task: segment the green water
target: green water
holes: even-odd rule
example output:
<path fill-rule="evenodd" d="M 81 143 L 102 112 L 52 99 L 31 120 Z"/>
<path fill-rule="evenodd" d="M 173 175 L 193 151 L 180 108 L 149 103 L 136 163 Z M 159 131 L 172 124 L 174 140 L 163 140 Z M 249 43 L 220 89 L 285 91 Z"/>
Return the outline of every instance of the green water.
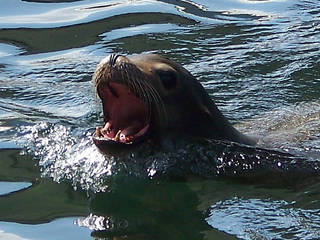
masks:
<path fill-rule="evenodd" d="M 33 239 L 264 239 L 320 239 L 320 197 L 317 165 L 320 158 L 320 41 L 320 17 L 319 4 L 317 0 L 251 1 L 230 0 L 224 1 L 108 1 L 96 0 L 74 1 L 40 1 L 0 0 L 0 238 L 12 240 Z M 272 164 L 265 164 L 274 175 L 265 175 L 243 168 L 236 174 L 251 175 L 245 179 L 234 179 L 230 171 L 228 177 L 208 176 L 209 165 L 198 165 L 191 171 L 201 176 L 180 180 L 169 178 L 178 167 L 172 164 L 174 158 L 178 164 L 184 159 L 193 158 L 194 151 L 187 152 L 193 147 L 201 151 L 200 160 L 212 156 L 212 149 L 192 144 L 171 153 L 157 153 L 154 161 L 142 166 L 134 162 L 126 166 L 126 173 L 118 173 L 113 159 L 100 154 L 90 139 L 94 129 L 102 123 L 101 104 L 95 94 L 91 78 L 97 63 L 109 53 L 136 54 L 150 52 L 163 54 L 185 66 L 204 86 L 225 116 L 243 132 L 261 137 L 260 147 L 287 152 L 304 160 L 297 165 L 294 161 L 278 172 L 284 159 L 269 152 L 260 161 L 275 160 Z M 234 148 L 226 148 L 223 156 L 239 157 Z M 257 151 L 250 156 L 258 157 Z"/>

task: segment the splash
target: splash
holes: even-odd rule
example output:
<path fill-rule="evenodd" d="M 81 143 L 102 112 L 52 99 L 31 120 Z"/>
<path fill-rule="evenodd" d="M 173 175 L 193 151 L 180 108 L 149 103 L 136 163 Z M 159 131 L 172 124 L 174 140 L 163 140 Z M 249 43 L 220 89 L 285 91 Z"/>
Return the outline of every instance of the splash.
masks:
<path fill-rule="evenodd" d="M 62 125 L 56 125 L 43 122 L 32 126 L 25 126 L 20 129 L 20 133 L 21 137 L 20 144 L 27 147 L 27 153 L 34 155 L 39 161 L 39 165 L 42 172 L 42 177 L 50 177 L 57 182 L 66 181 L 71 181 L 74 188 L 80 187 L 87 190 L 101 191 L 105 191 L 108 186 L 102 180 L 111 175 L 112 175 L 115 164 L 112 158 L 106 158 L 98 152 L 95 146 L 94 147 L 89 133 L 83 136 L 73 136 L 70 128 Z"/>
<path fill-rule="evenodd" d="M 116 228 L 113 226 L 119 226 L 123 225 L 126 226 L 129 224 L 120 224 L 115 220 L 111 217 L 98 216 L 98 215 L 93 214 L 89 214 L 87 217 L 83 218 L 78 218 L 75 222 L 75 224 L 81 227 L 86 227 L 94 231 L 104 231 L 109 229 Z"/>
<path fill-rule="evenodd" d="M 27 148 L 27 152 L 37 158 L 41 169 L 42 177 L 51 177 L 55 182 L 69 181 L 75 189 L 80 188 L 95 192 L 106 191 L 111 188 L 116 176 L 133 176 L 138 178 L 167 180 L 176 179 L 185 179 L 189 176 L 197 176 L 203 178 L 211 178 L 224 177 L 260 181 L 265 184 L 267 179 L 273 185 L 294 184 L 298 181 L 303 181 L 308 177 L 318 176 L 320 172 L 320 161 L 308 161 L 304 158 L 294 156 L 288 153 L 273 150 L 247 146 L 229 142 L 210 140 L 200 140 L 169 138 L 164 139 L 164 143 L 160 146 L 147 142 L 134 149 L 121 154 L 109 155 L 102 155 L 92 141 L 91 132 L 79 136 L 69 127 L 57 124 L 43 122 L 30 126 L 20 128 L 20 143 Z"/>

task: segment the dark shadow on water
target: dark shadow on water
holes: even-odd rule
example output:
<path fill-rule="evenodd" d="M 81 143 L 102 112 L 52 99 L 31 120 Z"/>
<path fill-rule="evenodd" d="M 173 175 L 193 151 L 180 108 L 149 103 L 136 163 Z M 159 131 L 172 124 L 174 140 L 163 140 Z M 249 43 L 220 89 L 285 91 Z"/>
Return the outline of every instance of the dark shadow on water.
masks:
<path fill-rule="evenodd" d="M 53 28 L 32 29 L 28 28 L 10 29 L 0 29 L 0 42 L 6 42 L 21 47 L 27 51 L 26 54 L 31 54 L 64 50 L 89 46 L 99 41 L 100 39 L 99 35 L 103 33 L 107 33 L 113 30 L 118 29 L 146 24 L 163 24 L 170 23 L 180 25 L 196 24 L 196 22 L 190 19 L 176 15 L 167 13 L 132 13 L 128 14 L 125 14 L 87 23 L 63 27 L 52 29 Z"/>
<path fill-rule="evenodd" d="M 172 158 L 174 171 L 169 168 L 166 174 L 173 174 L 174 179 L 178 179 L 178 174 L 184 174 L 184 181 L 171 180 L 162 176 L 155 176 L 153 180 L 124 174 L 118 174 L 109 179 L 110 187 L 107 193 L 93 193 L 89 201 L 84 191 L 74 191 L 70 183 L 55 183 L 50 179 L 40 177 L 40 171 L 34 159 L 27 155 L 20 155 L 20 150 L 14 149 L 2 149 L 1 153 L 3 157 L 0 161 L 0 181 L 24 181 L 31 182 L 32 186 L 26 189 L 5 195 L 0 197 L 0 221 L 34 224 L 49 222 L 57 218 L 72 216 L 88 216 L 77 221 L 77 225 L 92 229 L 92 236 L 104 239 L 109 239 L 115 237 L 119 239 L 205 239 L 209 236 L 214 239 L 237 239 L 231 235 L 219 231 L 209 226 L 206 220 L 208 216 L 207 207 L 199 206 L 211 204 L 224 198 L 232 198 L 235 194 L 239 196 L 247 196 L 246 191 L 252 191 L 248 195 L 258 192 L 255 187 L 267 185 L 272 188 L 278 188 L 290 186 L 291 189 L 301 183 L 311 186 L 311 182 L 307 181 L 307 174 L 313 180 L 317 179 L 311 170 L 311 165 L 301 165 L 300 161 L 291 155 L 271 150 L 260 149 L 226 143 L 214 144 L 210 142 L 203 142 L 199 145 L 184 145 L 184 149 L 190 152 L 180 152 L 179 158 Z M 195 170 L 206 166 L 191 161 L 207 156 L 203 161 L 209 161 L 208 157 L 219 156 L 232 161 L 231 165 L 224 165 L 224 173 L 210 184 L 210 190 L 199 190 L 205 186 L 204 179 L 194 178 L 190 169 Z M 244 165 L 239 165 L 239 161 L 243 159 L 244 152 L 252 157 L 268 157 L 262 165 L 258 165 L 253 168 L 256 172 L 251 169 L 244 169 Z M 300 203 L 313 202 L 314 196 L 309 201 L 301 188 L 296 194 Z M 280 184 L 289 177 L 285 173 L 293 174 L 291 183 Z M 178 160 L 189 161 L 184 167 Z M 230 189 L 226 191 L 221 189 L 220 185 Z M 166 157 L 170 155 L 159 155 L 154 157 Z M 241 183 L 248 183 L 253 186 L 246 186 Z M 148 155 L 152 149 L 143 153 Z M 247 159 L 245 163 L 257 158 Z M 234 174 L 235 168 L 239 174 Z M 185 170 L 190 175 L 186 177 Z M 208 198 L 207 203 L 203 198 Z M 229 156 L 225 155 L 229 150 Z M 271 174 L 268 178 L 265 174 Z M 278 165 L 281 160 L 282 166 Z M 294 197 L 291 193 L 290 198 Z"/>
<path fill-rule="evenodd" d="M 124 179 L 122 178 L 115 181 L 117 188 L 109 193 L 96 194 L 91 203 L 91 214 L 86 220 L 87 227 L 94 229 L 91 236 L 108 239 L 114 237 L 118 239 L 204 239 L 206 231 L 211 231 L 211 234 L 219 239 L 234 239 L 229 235 L 214 230 L 206 223 L 204 213 L 198 210 L 199 200 L 196 194 L 190 189 L 186 183 L 180 182 L 163 182 L 159 183 L 128 178 Z"/>
<path fill-rule="evenodd" d="M 88 214 L 88 201 L 85 193 L 81 191 L 76 191 L 71 187 L 69 183 L 55 183 L 49 179 L 41 179 L 40 175 L 40 171 L 33 158 L 27 155 L 20 156 L 20 150 L 14 149 L 1 149 L 0 170 L 0 181 L 15 182 L 29 182 L 33 185 L 25 189 L 0 196 L 0 221 L 4 221 L 21 223 L 36 224 L 53 221 L 52 220 L 60 217 L 75 216 L 83 216 Z"/>

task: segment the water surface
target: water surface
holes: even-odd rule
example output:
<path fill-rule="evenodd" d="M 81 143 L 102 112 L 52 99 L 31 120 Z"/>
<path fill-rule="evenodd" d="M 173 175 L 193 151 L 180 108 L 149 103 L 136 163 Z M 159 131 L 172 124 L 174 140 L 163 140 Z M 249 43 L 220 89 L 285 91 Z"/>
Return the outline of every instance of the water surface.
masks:
<path fill-rule="evenodd" d="M 17 239 L 128 239 L 320 239 L 320 196 L 318 179 L 320 154 L 320 74 L 320 13 L 318 0 L 274 0 L 256 1 L 252 0 L 182 1 L 108 1 L 96 0 L 72 1 L 0 0 L 0 238 Z M 102 124 L 101 104 L 94 91 L 91 76 L 98 62 L 108 54 L 161 53 L 182 64 L 200 80 L 225 116 L 243 132 L 261 137 L 258 149 L 249 149 L 238 146 L 213 143 L 189 143 L 170 152 L 143 151 L 129 157 L 131 163 L 119 164 L 117 157 L 105 157 L 98 152 L 90 139 L 95 127 Z M 181 181 L 180 176 L 187 172 L 195 174 L 198 178 Z"/>

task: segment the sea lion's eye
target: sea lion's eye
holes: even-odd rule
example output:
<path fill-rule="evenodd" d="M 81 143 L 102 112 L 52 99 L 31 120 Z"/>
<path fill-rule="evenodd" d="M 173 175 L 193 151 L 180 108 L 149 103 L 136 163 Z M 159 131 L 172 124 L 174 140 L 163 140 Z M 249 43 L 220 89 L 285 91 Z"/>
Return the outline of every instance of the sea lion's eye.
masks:
<path fill-rule="evenodd" d="M 157 70 L 156 72 L 159 77 L 161 80 L 163 85 L 166 89 L 170 89 L 174 88 L 177 84 L 177 76 L 175 72 L 171 71 Z"/>

